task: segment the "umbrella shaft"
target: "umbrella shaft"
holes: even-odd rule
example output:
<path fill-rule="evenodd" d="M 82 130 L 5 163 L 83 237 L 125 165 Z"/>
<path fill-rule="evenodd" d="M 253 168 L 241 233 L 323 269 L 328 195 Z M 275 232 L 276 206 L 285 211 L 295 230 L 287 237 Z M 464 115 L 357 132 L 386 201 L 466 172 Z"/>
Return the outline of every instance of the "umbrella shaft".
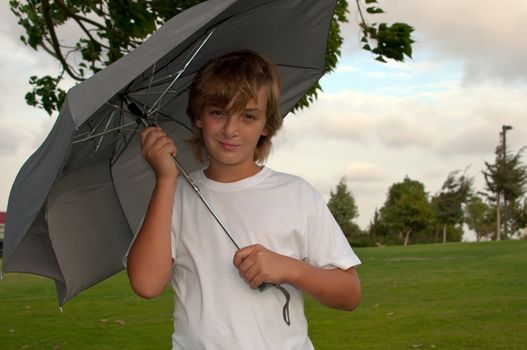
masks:
<path fill-rule="evenodd" d="M 234 239 L 226 227 L 216 214 L 213 209 L 202 195 L 199 189 L 187 172 L 174 155 L 172 157 L 176 164 L 181 174 L 193 189 L 198 196 L 202 202 L 207 208 L 214 218 L 237 249 L 240 249 L 240 247 Z"/>
<path fill-rule="evenodd" d="M 172 155 L 172 158 L 175 162 L 181 174 L 193 189 L 203 203 L 226 234 L 237 249 L 240 249 L 240 247 L 234 239 L 226 227 L 216 214 L 205 198 L 201 194 L 199 189 L 193 180 L 185 169 L 177 159 L 176 157 Z M 135 103 L 132 102 L 127 105 L 131 112 L 137 116 L 137 123 L 142 125 L 146 128 L 152 126 L 145 117 L 143 113 L 137 106 Z"/>
<path fill-rule="evenodd" d="M 176 164 L 181 174 L 193 189 L 198 196 L 202 202 L 207 208 L 217 222 L 234 245 L 239 251 L 240 247 L 234 239 L 226 227 L 219 218 L 214 211 L 207 201 L 201 194 L 199 189 L 187 172 L 174 155 L 172 157 Z M 275 285 L 268 283 L 263 283 L 257 287 L 262 292 L 266 290 L 270 287 Z"/>

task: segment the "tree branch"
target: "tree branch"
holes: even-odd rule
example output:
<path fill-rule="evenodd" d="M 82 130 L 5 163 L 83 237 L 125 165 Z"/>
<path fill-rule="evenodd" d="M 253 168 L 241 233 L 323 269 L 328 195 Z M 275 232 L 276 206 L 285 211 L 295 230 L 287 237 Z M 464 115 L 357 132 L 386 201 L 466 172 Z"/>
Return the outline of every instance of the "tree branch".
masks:
<path fill-rule="evenodd" d="M 361 23 L 364 25 L 366 25 L 366 21 L 364 16 L 362 12 L 361 6 L 359 2 L 361 0 L 356 0 L 356 1 L 358 12 L 361 18 Z"/>
<path fill-rule="evenodd" d="M 40 45 L 44 50 L 46 52 L 52 56 L 53 57 L 57 58 L 54 50 L 48 47 L 46 43 L 50 41 L 47 37 L 45 42 L 44 39 Z"/>
<path fill-rule="evenodd" d="M 109 49 L 109 46 L 108 46 L 94 38 L 90 32 L 90 30 L 85 27 L 83 22 L 86 22 L 92 25 L 101 30 L 105 30 L 105 27 L 97 22 L 90 19 L 86 17 L 80 16 L 74 12 L 61 0 L 56 0 L 56 2 L 68 15 L 70 17 L 78 23 L 78 24 L 91 41 L 97 44 L 106 49 Z"/>
<path fill-rule="evenodd" d="M 59 6 L 63 8 L 66 13 L 72 18 L 77 21 L 84 31 L 86 31 L 86 30 L 81 23 L 82 22 L 86 22 L 93 25 L 94 26 L 101 30 L 105 30 L 106 29 L 104 26 L 97 22 L 86 17 L 80 16 L 78 15 L 74 12 L 65 4 L 63 0 L 55 0 L 55 1 Z"/>
<path fill-rule="evenodd" d="M 61 47 L 54 29 L 52 18 L 50 16 L 50 5 L 48 0 L 42 0 L 41 4 L 42 8 L 42 13 L 47 27 L 49 31 L 52 46 L 55 53 L 55 57 L 60 61 L 63 67 L 70 76 L 74 79 L 80 81 L 85 80 L 81 77 L 79 77 L 71 70 L 69 65 L 63 56 L 61 51 Z"/>

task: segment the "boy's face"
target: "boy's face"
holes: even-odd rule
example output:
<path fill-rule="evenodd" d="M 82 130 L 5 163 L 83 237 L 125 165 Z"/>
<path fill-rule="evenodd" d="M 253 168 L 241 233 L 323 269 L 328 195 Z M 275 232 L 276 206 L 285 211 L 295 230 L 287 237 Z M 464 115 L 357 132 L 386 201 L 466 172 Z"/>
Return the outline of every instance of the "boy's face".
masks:
<path fill-rule="evenodd" d="M 258 98 L 250 100 L 242 110 L 233 112 L 228 110 L 232 104 L 232 100 L 226 108 L 209 105 L 205 107 L 201 117 L 195 122 L 197 128 L 201 129 L 204 142 L 209 155 L 209 168 L 217 170 L 223 169 L 231 171 L 235 170 L 239 171 L 241 176 L 244 176 L 244 171 L 249 171 L 255 167 L 254 154 L 257 144 L 261 136 L 266 136 L 267 92 L 266 88 L 261 88 L 258 92 Z"/>

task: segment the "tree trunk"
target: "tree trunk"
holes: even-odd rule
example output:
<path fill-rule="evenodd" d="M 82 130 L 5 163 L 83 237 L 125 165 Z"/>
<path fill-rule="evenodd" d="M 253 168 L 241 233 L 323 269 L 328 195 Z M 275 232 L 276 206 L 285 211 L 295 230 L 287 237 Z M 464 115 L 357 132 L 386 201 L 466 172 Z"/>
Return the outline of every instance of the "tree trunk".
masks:
<path fill-rule="evenodd" d="M 499 241 L 501 240 L 501 224 L 500 209 L 501 199 L 501 195 L 498 191 L 497 195 L 496 206 L 496 240 Z"/>
<path fill-rule="evenodd" d="M 443 244 L 446 244 L 447 240 L 447 225 L 445 224 L 443 224 Z"/>
<path fill-rule="evenodd" d="M 407 246 L 411 232 L 411 230 L 407 230 L 409 231 L 406 231 L 404 242 L 404 246 Z"/>

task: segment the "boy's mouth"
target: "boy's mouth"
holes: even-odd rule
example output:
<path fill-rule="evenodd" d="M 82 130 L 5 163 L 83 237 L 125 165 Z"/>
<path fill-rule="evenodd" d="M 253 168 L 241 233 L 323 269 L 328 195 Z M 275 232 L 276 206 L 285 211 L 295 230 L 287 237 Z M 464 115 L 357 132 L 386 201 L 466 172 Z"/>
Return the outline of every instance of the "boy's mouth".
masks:
<path fill-rule="evenodd" d="M 220 144 L 222 148 L 228 151 L 232 151 L 238 148 L 240 146 L 236 144 L 233 144 L 225 142 L 219 141 Z"/>

